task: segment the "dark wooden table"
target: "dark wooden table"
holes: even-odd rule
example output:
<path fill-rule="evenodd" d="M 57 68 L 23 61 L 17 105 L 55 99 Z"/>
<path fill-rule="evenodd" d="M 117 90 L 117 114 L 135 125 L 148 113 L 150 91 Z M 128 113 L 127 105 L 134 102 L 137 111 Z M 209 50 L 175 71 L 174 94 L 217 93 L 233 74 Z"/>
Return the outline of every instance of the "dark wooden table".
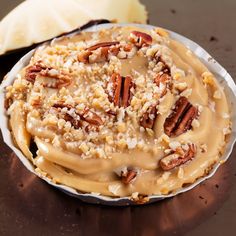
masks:
<path fill-rule="evenodd" d="M 119 236 L 133 235 L 152 236 L 156 235 L 221 236 L 236 236 L 236 148 L 233 152 L 228 162 L 219 169 L 214 177 L 200 185 L 193 190 L 170 199 L 146 206 L 114 208 L 86 204 L 74 198 L 68 196 L 53 188 L 38 178 L 28 172 L 12 152 L 1 141 L 0 148 L 1 153 L 0 162 L 0 235 L 86 235 L 98 235 Z M 236 45 L 235 41 L 236 35 L 236 0 L 230 0 L 151 0 L 143 0 L 150 12 L 150 23 L 167 28 L 182 34 L 192 39 L 208 50 L 230 73 L 236 79 Z M 1 78 L 22 55 L 18 54 L 5 57 L 0 59 L 0 74 Z M 11 8 L 21 1 L 14 0 L 0 0 L 0 17 L 4 16 Z"/>

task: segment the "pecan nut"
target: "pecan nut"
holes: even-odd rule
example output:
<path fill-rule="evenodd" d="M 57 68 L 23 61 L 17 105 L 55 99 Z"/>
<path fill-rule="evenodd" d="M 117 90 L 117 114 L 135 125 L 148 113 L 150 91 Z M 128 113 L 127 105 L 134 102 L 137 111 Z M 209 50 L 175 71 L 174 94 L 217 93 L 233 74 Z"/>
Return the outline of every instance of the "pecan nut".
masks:
<path fill-rule="evenodd" d="M 121 104 L 124 108 L 128 107 L 130 104 L 130 103 L 132 96 L 131 89 L 133 86 L 133 84 L 131 76 L 125 76 L 127 77 L 123 77 L 124 84 L 123 89 L 123 94 Z"/>
<path fill-rule="evenodd" d="M 98 54 L 94 60 L 93 58 L 93 62 L 101 62 L 107 60 L 109 52 L 113 55 L 117 55 L 119 52 L 119 47 L 115 47 L 120 43 L 117 41 L 113 42 L 104 42 L 98 43 L 86 49 L 78 55 L 78 61 L 81 62 L 85 63 L 89 63 L 90 61 L 89 57 L 93 54 L 93 52 L 100 48 L 101 48 L 101 51 L 99 57 Z"/>
<path fill-rule="evenodd" d="M 56 103 L 51 107 L 58 109 L 60 109 L 67 108 L 68 110 L 73 108 L 74 107 L 68 104 L 66 104 L 61 101 L 61 102 Z"/>
<path fill-rule="evenodd" d="M 130 35 L 130 40 L 136 47 L 140 48 L 144 46 L 148 46 L 152 44 L 152 37 L 150 35 L 143 32 L 137 31 L 132 31 Z"/>
<path fill-rule="evenodd" d="M 157 114 L 157 110 L 156 105 L 152 105 L 152 107 L 151 105 L 143 115 L 140 120 L 140 125 L 145 128 L 153 129 L 154 124 Z"/>
<path fill-rule="evenodd" d="M 77 58 L 79 62 L 81 62 L 85 64 L 89 62 L 89 56 L 93 53 L 90 51 L 86 50 L 84 51 L 80 53 L 79 53 Z"/>
<path fill-rule="evenodd" d="M 171 87 L 170 85 L 171 83 L 171 77 L 168 73 L 164 72 L 160 72 L 162 73 L 158 73 L 157 77 L 154 80 L 155 84 L 159 87 L 161 88 L 160 98 L 161 97 L 162 97 L 167 93 L 167 89 Z"/>
<path fill-rule="evenodd" d="M 68 87 L 71 83 L 71 79 L 69 79 L 66 77 L 62 78 L 62 77 L 58 80 L 54 78 L 54 80 L 49 82 L 49 81 L 43 83 L 43 86 L 47 88 L 56 89 L 60 89 L 64 87 Z"/>
<path fill-rule="evenodd" d="M 192 105 L 188 100 L 186 97 L 180 97 L 177 101 L 175 105 L 175 107 L 171 114 L 166 118 L 164 125 L 164 133 L 171 137 L 176 136 L 178 136 L 191 129 L 192 122 L 197 116 L 198 112 L 197 108 Z"/>
<path fill-rule="evenodd" d="M 126 183 L 126 185 L 131 183 L 136 177 L 137 176 L 137 172 L 134 170 L 128 170 L 126 173 L 122 172 L 121 173 L 121 180 L 125 185 Z"/>
<path fill-rule="evenodd" d="M 41 71 L 47 69 L 46 67 L 41 64 L 41 62 L 37 62 L 36 64 L 28 67 L 25 72 L 25 76 L 26 80 L 32 83 L 34 83 L 37 76 Z"/>
<path fill-rule="evenodd" d="M 82 124 L 80 119 L 78 117 L 77 119 L 69 114 L 67 113 L 65 114 L 64 114 L 63 118 L 65 119 L 63 120 L 70 122 L 72 126 L 76 129 L 78 129 L 82 127 Z"/>
<path fill-rule="evenodd" d="M 193 144 L 189 144 L 188 146 L 188 150 L 183 150 L 183 148 L 181 152 L 176 151 L 173 153 L 172 153 L 169 155 L 162 158 L 159 163 L 160 167 L 165 171 L 168 171 L 173 169 L 174 168 L 186 163 L 187 162 L 192 159 L 193 159 L 196 153 L 196 146 Z"/>
<path fill-rule="evenodd" d="M 69 111 L 71 111 L 71 109 L 74 109 L 73 106 L 72 106 L 68 104 L 64 104 L 63 102 L 59 102 L 55 104 L 52 107 L 58 110 L 59 111 L 60 111 L 64 108 L 68 108 L 67 109 L 68 112 L 59 114 L 59 116 L 65 120 L 66 121 L 70 122 L 72 126 L 76 129 L 78 129 L 82 127 L 82 124 L 81 119 L 79 115 L 75 113 L 75 114 L 73 117 Z"/>
<path fill-rule="evenodd" d="M 117 112 L 110 109 L 109 109 L 105 111 L 109 116 L 115 116 L 113 117 L 117 116 Z"/>
<path fill-rule="evenodd" d="M 119 104 L 121 91 L 122 81 L 122 77 L 117 73 L 113 73 L 108 84 L 107 89 L 109 101 L 114 103 L 115 106 L 118 106 Z"/>
<path fill-rule="evenodd" d="M 13 99 L 11 98 L 6 98 L 4 101 L 4 107 L 7 111 L 9 109 L 13 102 Z"/>
<path fill-rule="evenodd" d="M 56 74 L 54 74 L 51 72 L 52 70 L 51 68 L 47 68 L 47 69 L 41 71 L 38 73 L 46 79 L 48 79 L 43 82 L 43 86 L 49 88 L 56 89 L 69 86 L 71 84 L 72 80 L 72 79 L 69 75 L 62 71 L 59 71 L 61 72 L 55 70 L 56 72 Z"/>
<path fill-rule="evenodd" d="M 42 61 L 40 61 L 35 64 L 27 68 L 25 73 L 26 73 L 25 77 L 28 82 L 34 83 L 37 76 L 40 75 L 44 77 L 49 80 L 45 80 L 42 85 L 45 87 L 52 88 L 59 88 L 66 87 L 70 85 L 72 80 L 71 80 L 70 76 L 62 71 L 61 72 L 57 71 L 52 68 L 47 67 L 40 62 Z M 53 74 L 52 71 L 56 72 L 56 74 Z"/>
<path fill-rule="evenodd" d="M 86 127 L 85 125 L 85 130 L 87 133 L 94 132 L 98 132 L 99 131 L 99 127 L 94 125 L 87 125 Z"/>
<path fill-rule="evenodd" d="M 98 43 L 86 49 L 89 51 L 93 51 L 98 49 L 99 48 L 108 48 L 108 49 L 112 46 L 118 45 L 120 43 L 117 41 L 113 42 L 104 42 Z"/>
<path fill-rule="evenodd" d="M 110 102 L 113 102 L 115 106 L 123 107 L 125 108 L 129 106 L 132 98 L 132 95 L 131 88 L 135 87 L 134 86 L 131 76 L 121 77 L 120 74 L 116 73 L 113 73 L 108 84 L 107 88 L 108 98 Z"/>

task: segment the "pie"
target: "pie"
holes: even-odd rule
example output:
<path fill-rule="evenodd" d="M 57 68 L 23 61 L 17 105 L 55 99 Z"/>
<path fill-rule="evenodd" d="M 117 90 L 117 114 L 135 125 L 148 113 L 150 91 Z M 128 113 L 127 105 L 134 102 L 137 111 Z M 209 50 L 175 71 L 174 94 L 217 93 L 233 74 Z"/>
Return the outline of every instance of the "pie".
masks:
<path fill-rule="evenodd" d="M 215 77 L 195 55 L 181 43 L 171 39 L 167 31 L 160 28 L 147 29 L 130 26 L 116 26 L 92 32 L 82 32 L 55 40 L 36 49 L 28 65 L 17 74 L 14 83 L 6 88 L 6 97 L 5 104 L 13 137 L 20 150 L 33 164 L 37 173 L 56 183 L 71 187 L 82 193 L 90 193 L 113 197 L 123 197 L 130 196 L 135 199 L 139 196 L 166 195 L 176 191 L 206 175 L 212 167 L 221 157 L 231 130 L 230 109 L 224 89 L 217 81 Z M 37 150 L 33 150 L 32 144 L 36 144 Z"/>

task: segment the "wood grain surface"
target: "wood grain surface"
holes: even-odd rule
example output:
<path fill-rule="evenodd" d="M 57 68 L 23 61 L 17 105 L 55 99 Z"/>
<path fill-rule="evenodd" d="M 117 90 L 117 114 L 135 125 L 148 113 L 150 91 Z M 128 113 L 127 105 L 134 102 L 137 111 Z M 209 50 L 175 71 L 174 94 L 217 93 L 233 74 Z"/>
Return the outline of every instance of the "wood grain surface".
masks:
<path fill-rule="evenodd" d="M 145 206 L 116 208 L 92 205 L 84 203 L 61 192 L 48 185 L 43 181 L 28 172 L 8 147 L 0 140 L 0 235 L 26 235 L 77 235 L 88 236 L 93 235 L 124 236 L 129 235 L 152 236 L 156 235 L 219 236 L 236 236 L 236 147 L 228 162 L 219 168 L 215 176 L 197 187 L 191 191 L 157 203 Z M 186 36 L 204 47 L 216 60 L 222 64 L 235 79 L 236 75 L 236 0 L 143 0 L 149 12 L 150 24 L 160 26 L 177 32 Z M 22 55 L 22 53 L 0 57 L 0 73 L 1 79 Z M 13 0 L 0 0 L 0 19 L 21 1 Z"/>

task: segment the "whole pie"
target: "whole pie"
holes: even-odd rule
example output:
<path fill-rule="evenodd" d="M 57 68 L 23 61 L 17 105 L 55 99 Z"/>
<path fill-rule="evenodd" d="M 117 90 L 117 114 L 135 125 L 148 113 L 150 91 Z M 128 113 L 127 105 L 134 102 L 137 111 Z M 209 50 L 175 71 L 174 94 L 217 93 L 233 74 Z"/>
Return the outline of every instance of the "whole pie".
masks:
<path fill-rule="evenodd" d="M 83 193 L 91 193 L 114 197 L 131 196 L 134 200 L 140 196 L 168 194 L 180 189 L 185 185 L 193 183 L 199 178 L 207 174 L 214 164 L 218 162 L 224 150 L 227 138 L 231 131 L 229 110 L 226 95 L 214 76 L 194 54 L 182 44 L 172 39 L 165 30 L 158 28 L 150 30 L 128 26 L 117 26 L 93 32 L 82 32 L 55 40 L 36 49 L 28 65 L 17 74 L 14 83 L 6 89 L 6 98 L 5 103 L 13 136 L 19 148 L 32 162 L 38 174 L 48 178 L 53 182 L 71 187 Z"/>

